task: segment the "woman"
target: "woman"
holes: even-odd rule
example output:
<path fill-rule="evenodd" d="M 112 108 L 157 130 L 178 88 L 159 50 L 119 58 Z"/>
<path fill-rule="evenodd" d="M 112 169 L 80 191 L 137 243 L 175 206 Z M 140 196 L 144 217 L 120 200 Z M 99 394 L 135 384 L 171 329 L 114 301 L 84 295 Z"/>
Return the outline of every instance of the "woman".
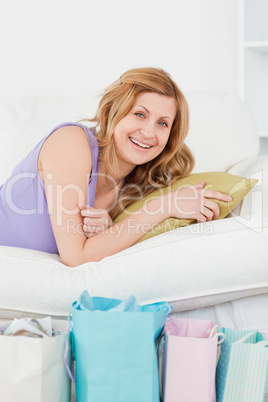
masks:
<path fill-rule="evenodd" d="M 172 184 L 175 180 L 189 175 L 194 165 L 194 159 L 184 141 L 188 131 L 188 106 L 182 93 L 169 75 L 162 70 L 154 68 L 139 68 L 127 71 L 107 89 L 100 101 L 96 116 L 88 121 L 97 121 L 96 129 L 91 130 L 80 123 L 66 123 L 57 127 L 34 148 L 30 153 L 14 170 L 11 177 L 0 189 L 0 245 L 6 245 L 29 248 L 59 254 L 62 262 L 69 266 L 76 266 L 89 261 L 98 261 L 130 246 L 156 225 L 169 217 L 195 219 L 200 222 L 217 218 L 219 211 L 218 205 L 208 198 L 213 198 L 225 201 L 229 200 L 227 195 L 214 191 L 202 190 L 205 183 L 187 187 L 156 198 L 119 223 L 112 225 L 112 219 L 119 213 L 121 209 L 153 191 L 157 187 L 163 187 Z"/>

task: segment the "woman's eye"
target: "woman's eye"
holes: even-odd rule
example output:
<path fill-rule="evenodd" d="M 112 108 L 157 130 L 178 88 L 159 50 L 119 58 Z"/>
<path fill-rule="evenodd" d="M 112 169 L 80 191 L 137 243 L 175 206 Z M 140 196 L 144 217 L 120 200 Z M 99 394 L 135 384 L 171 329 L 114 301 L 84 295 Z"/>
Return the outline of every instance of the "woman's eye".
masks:
<path fill-rule="evenodd" d="M 168 127 L 168 125 L 164 122 L 159 122 L 159 126 L 160 125 L 163 127 Z"/>
<path fill-rule="evenodd" d="M 162 121 L 158 123 L 161 127 L 168 127 L 168 124 L 166 122 Z M 140 112 L 135 112 L 137 113 L 133 113 L 137 116 L 143 118 L 145 118 L 145 115 L 144 114 Z"/>

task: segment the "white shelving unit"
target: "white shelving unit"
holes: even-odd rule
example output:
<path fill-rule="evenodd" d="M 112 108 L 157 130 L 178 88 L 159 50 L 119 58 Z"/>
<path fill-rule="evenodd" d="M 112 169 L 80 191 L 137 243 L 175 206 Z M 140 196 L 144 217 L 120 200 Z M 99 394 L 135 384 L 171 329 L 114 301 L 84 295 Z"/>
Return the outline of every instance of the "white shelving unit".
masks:
<path fill-rule="evenodd" d="M 245 101 L 252 111 L 255 117 L 257 123 L 261 144 L 260 154 L 268 154 L 268 0 L 242 0 L 242 14 L 243 18 L 242 45 L 241 53 L 242 59 L 242 63 L 241 96 Z"/>

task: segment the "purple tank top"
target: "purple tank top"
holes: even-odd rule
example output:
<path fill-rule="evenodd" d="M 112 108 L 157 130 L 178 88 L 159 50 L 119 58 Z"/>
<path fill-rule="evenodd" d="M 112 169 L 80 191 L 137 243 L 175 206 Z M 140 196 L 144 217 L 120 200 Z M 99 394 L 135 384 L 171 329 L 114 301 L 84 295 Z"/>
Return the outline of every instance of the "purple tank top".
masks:
<path fill-rule="evenodd" d="M 47 138 L 56 130 L 64 126 L 77 126 L 83 128 L 87 136 L 92 156 L 92 170 L 87 189 L 87 204 L 94 207 L 95 194 L 98 172 L 98 144 L 94 134 L 89 128 L 81 124 L 75 123 L 65 123 L 58 126 L 47 136 L 39 142 L 36 146 L 14 169 L 11 176 L 0 188 L 0 245 L 18 247 L 42 251 L 50 253 L 58 253 L 58 251 L 49 216 L 44 184 L 39 175 L 38 170 L 38 157 L 42 146 Z"/>

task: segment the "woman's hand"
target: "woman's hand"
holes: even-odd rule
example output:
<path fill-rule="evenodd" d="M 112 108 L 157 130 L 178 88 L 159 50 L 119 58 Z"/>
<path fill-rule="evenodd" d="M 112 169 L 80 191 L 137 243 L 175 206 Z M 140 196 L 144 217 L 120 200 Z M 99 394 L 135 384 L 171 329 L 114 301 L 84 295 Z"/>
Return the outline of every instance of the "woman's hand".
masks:
<path fill-rule="evenodd" d="M 84 233 L 87 238 L 101 233 L 113 225 L 113 222 L 107 211 L 103 209 L 97 209 L 89 206 L 79 202 L 78 206 L 83 217 L 83 229 Z"/>
<path fill-rule="evenodd" d="M 208 199 L 212 198 L 227 202 L 233 199 L 227 194 L 222 193 L 214 190 L 204 189 L 205 181 L 201 181 L 203 182 L 197 184 L 185 187 L 180 188 L 166 195 L 168 197 L 172 197 L 167 201 L 171 204 L 170 206 L 171 216 L 182 219 L 195 219 L 199 222 L 209 221 L 213 219 L 217 219 L 219 215 L 219 205 L 214 201 Z"/>

